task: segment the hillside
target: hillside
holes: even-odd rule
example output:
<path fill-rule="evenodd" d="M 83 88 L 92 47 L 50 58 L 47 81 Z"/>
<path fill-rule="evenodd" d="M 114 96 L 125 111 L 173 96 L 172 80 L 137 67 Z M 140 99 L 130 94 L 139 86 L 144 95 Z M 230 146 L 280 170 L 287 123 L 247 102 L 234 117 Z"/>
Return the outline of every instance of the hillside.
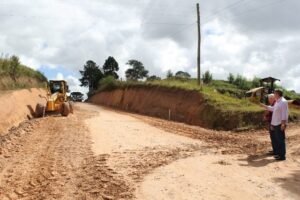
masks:
<path fill-rule="evenodd" d="M 225 81 L 213 81 L 211 84 L 205 85 L 201 88 L 197 85 L 195 80 L 184 80 L 186 81 L 172 79 L 166 80 L 159 80 L 148 82 L 121 82 L 107 79 L 109 80 L 103 81 L 99 91 L 88 100 L 93 103 L 115 107 L 126 110 L 152 116 L 184 122 L 189 124 L 198 125 L 207 128 L 225 130 L 251 128 L 264 126 L 262 119 L 264 110 L 244 96 L 245 91 L 237 88 L 236 86 Z M 300 116 L 300 109 L 295 106 L 290 106 L 290 116 L 291 120 L 298 120 Z M 168 115 L 170 111 L 171 116 Z"/>
<path fill-rule="evenodd" d="M 0 90 L 11 90 L 15 89 L 44 87 L 44 82 L 47 82 L 47 78 L 40 72 L 21 64 L 16 56 L 12 56 L 11 58 L 0 58 Z"/>
<path fill-rule="evenodd" d="M 35 108 L 38 103 L 45 104 L 45 99 L 38 95 L 46 96 L 46 90 L 42 89 L 33 88 L 31 89 L 23 89 L 11 91 L 1 92 L 0 99 L 1 105 L 6 105 L 0 107 L 0 137 L 7 132 L 7 130 L 14 126 L 16 126 L 25 120 L 34 118 L 34 112 Z"/>

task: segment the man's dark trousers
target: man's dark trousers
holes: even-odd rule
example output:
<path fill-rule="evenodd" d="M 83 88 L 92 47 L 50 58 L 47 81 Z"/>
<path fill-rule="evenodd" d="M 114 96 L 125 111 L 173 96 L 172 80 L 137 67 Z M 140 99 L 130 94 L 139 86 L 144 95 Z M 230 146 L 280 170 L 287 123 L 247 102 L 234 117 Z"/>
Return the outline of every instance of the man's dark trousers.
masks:
<path fill-rule="evenodd" d="M 274 131 L 275 139 L 276 143 L 275 141 L 275 147 L 276 151 L 278 154 L 280 158 L 281 159 L 285 159 L 286 153 L 285 136 L 285 131 L 282 131 L 281 129 L 281 125 L 277 125 L 279 126 L 274 126 Z"/>
<path fill-rule="evenodd" d="M 271 127 L 271 124 L 269 127 L 269 130 L 271 142 L 273 153 L 275 155 L 279 155 L 278 148 L 276 148 L 278 145 L 276 141 L 274 128 Z"/>

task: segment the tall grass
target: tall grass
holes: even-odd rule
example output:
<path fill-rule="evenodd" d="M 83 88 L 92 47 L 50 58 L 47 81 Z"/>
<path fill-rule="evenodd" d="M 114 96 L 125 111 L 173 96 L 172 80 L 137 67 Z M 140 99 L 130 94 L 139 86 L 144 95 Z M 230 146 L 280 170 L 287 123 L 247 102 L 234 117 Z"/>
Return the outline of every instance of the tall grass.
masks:
<path fill-rule="evenodd" d="M 17 70 L 16 70 L 14 75 L 16 79 L 14 81 L 14 77 L 12 77 L 11 70 L 12 66 L 12 62 L 11 58 L 0 58 L 0 90 L 10 90 L 24 88 L 39 87 L 43 87 L 45 86 L 44 82 L 47 82 L 47 78 L 40 72 L 21 64 L 18 65 Z"/>

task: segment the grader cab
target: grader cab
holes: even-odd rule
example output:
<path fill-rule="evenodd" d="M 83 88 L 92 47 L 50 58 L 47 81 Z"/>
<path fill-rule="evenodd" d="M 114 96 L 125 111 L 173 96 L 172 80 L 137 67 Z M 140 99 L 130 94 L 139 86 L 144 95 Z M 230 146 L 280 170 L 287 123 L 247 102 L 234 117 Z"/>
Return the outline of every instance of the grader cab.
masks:
<path fill-rule="evenodd" d="M 73 105 L 70 101 L 69 103 L 67 95 L 68 90 L 68 86 L 66 81 L 62 80 L 50 80 L 47 87 L 47 97 L 42 97 L 46 99 L 46 103 L 45 105 L 39 104 L 37 104 L 35 113 L 37 117 L 40 117 L 45 116 L 46 113 L 61 113 L 62 116 L 67 116 L 70 114 L 68 113 L 73 113 Z"/>
<path fill-rule="evenodd" d="M 261 102 L 268 103 L 267 100 L 267 95 L 273 93 L 275 88 L 275 82 L 281 80 L 271 77 L 265 77 L 267 78 L 260 79 L 260 87 L 254 88 L 246 92 L 246 97 L 251 98 L 249 99 L 253 102 Z"/>

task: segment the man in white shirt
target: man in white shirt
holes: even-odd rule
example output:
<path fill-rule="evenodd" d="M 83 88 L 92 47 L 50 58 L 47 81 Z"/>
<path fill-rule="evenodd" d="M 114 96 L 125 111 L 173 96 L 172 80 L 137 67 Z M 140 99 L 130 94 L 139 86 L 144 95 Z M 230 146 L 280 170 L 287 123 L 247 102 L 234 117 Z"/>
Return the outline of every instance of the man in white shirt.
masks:
<path fill-rule="evenodd" d="M 271 125 L 272 116 L 273 112 L 268 110 L 266 110 L 264 117 L 264 121 L 268 122 L 267 123 L 270 135 L 271 143 L 272 147 L 272 151 L 271 151 L 267 154 L 272 155 L 278 155 L 278 152 L 276 152 L 277 148 L 276 147 L 276 142 L 274 130 L 272 126 Z M 268 100 L 269 106 L 274 106 L 276 102 L 274 94 L 269 94 L 268 96 Z"/>
<path fill-rule="evenodd" d="M 284 97 L 283 96 L 283 92 L 280 90 L 275 90 L 274 93 L 276 101 L 276 102 L 274 106 L 267 106 L 262 104 L 263 107 L 272 112 L 273 112 L 272 117 L 271 123 L 271 127 L 274 131 L 276 143 L 276 152 L 278 152 L 278 155 L 275 155 L 275 159 L 278 160 L 285 160 L 286 158 L 286 153 L 285 136 L 285 132 L 288 120 L 288 103 Z"/>

